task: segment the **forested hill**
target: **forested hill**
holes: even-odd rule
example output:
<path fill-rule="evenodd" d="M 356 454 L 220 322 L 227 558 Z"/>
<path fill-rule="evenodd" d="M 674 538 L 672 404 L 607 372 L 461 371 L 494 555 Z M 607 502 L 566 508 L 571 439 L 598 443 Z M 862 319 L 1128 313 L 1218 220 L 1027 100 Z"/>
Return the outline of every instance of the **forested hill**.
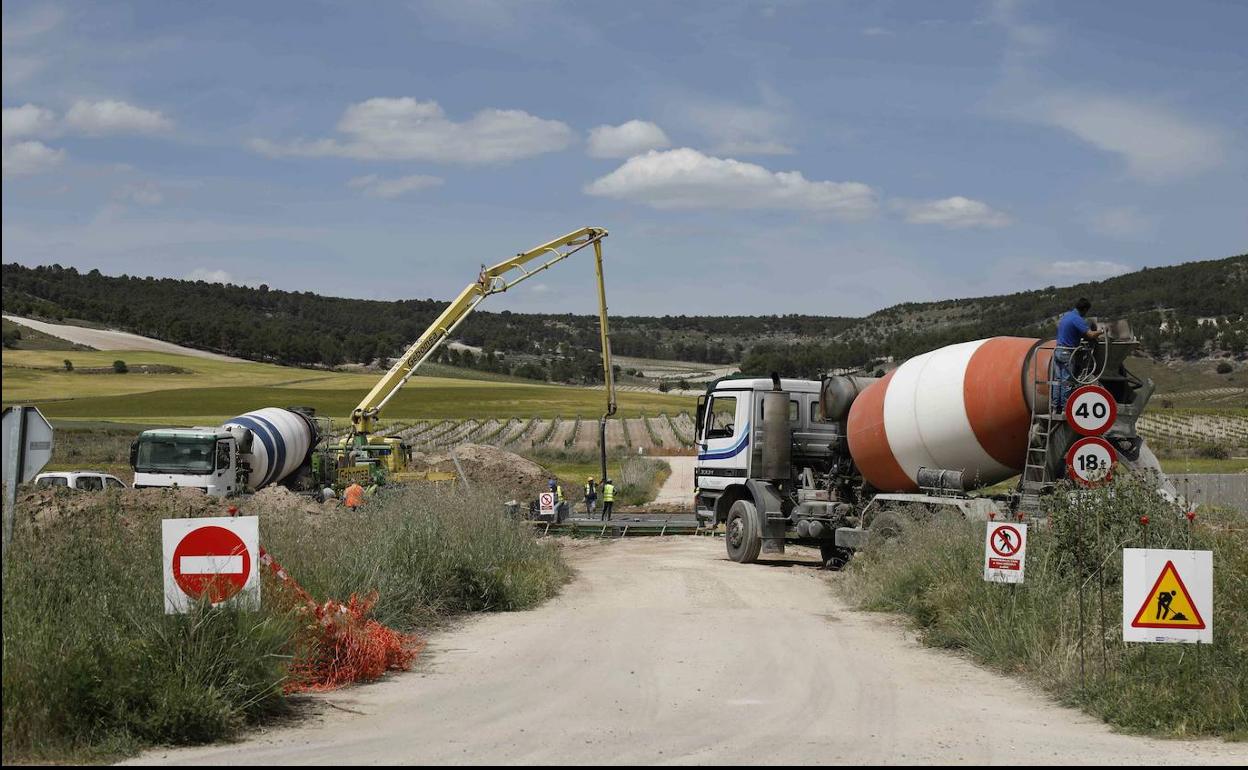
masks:
<path fill-rule="evenodd" d="M 862 365 L 882 357 L 902 358 L 945 343 L 1000 334 L 1044 334 L 1078 296 L 1092 297 L 1096 316 L 1130 318 L 1148 347 L 1157 353 L 1193 356 L 1222 349 L 1242 354 L 1248 341 L 1248 254 L 1234 257 L 1144 270 L 1098 282 L 991 297 L 896 305 L 861 319 L 796 315 L 613 317 L 613 351 L 619 355 L 724 363 L 746 362 L 745 368 L 803 373 L 833 367 Z M 311 293 L 180 280 L 106 275 L 53 265 L 33 268 L 12 264 L 3 266 L 3 309 L 7 313 L 57 320 L 77 319 L 245 358 L 301 365 L 331 365 L 371 361 L 396 354 L 420 334 L 446 303 L 441 300 L 376 301 L 326 297 Z M 592 379 L 598 345 L 596 316 L 478 311 L 465 322 L 456 337 L 465 344 L 522 358 L 585 360 L 576 369 Z M 573 370 L 553 379 L 581 379 Z"/>

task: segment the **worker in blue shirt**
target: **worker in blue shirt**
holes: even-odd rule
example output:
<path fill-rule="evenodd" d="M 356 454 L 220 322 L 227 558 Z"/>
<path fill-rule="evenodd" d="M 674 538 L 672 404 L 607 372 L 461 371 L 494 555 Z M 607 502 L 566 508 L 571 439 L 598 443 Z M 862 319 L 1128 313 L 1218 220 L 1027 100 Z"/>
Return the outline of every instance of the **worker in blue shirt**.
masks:
<path fill-rule="evenodd" d="M 1080 298 L 1073 309 L 1066 312 L 1060 317 L 1057 327 L 1057 343 L 1053 358 L 1053 371 L 1052 378 L 1058 382 L 1051 395 L 1051 403 L 1054 413 L 1064 412 L 1066 402 L 1073 390 L 1074 376 L 1071 370 L 1071 359 L 1074 352 L 1084 340 L 1094 341 L 1103 334 L 1103 330 L 1092 330 L 1085 318 L 1092 305 L 1088 298 Z"/>

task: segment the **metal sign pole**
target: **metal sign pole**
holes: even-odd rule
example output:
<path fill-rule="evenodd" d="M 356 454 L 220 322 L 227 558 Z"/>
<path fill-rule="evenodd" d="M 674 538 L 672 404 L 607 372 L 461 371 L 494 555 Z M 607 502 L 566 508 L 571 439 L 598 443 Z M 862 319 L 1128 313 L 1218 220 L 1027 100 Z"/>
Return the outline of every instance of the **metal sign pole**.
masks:
<path fill-rule="evenodd" d="M 0 558 L 7 558 L 7 549 L 11 540 L 14 526 L 17 491 L 25 461 L 26 429 L 26 407 L 18 406 L 12 408 L 16 416 L 16 420 L 11 420 L 10 456 L 6 458 L 7 462 L 4 471 L 4 479 L 6 488 L 3 525 L 3 542 L 0 548 Z"/>

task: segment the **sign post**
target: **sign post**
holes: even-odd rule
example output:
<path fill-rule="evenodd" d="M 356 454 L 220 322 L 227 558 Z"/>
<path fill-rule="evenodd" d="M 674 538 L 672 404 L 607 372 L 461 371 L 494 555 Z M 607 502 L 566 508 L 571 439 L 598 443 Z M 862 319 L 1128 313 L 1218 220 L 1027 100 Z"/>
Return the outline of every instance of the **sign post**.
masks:
<path fill-rule="evenodd" d="M 2 551 L 6 556 L 14 524 L 18 486 L 34 478 L 51 458 L 53 446 L 53 428 L 36 407 L 15 406 L 4 409 L 2 426 L 3 442 L 3 479 L 5 490 Z"/>
<path fill-rule="evenodd" d="M 162 536 L 166 614 L 185 613 L 197 602 L 206 600 L 214 606 L 227 602 L 241 603 L 254 607 L 259 606 L 260 598 L 258 516 L 243 517 L 216 517 L 192 519 L 167 519 L 162 521 Z"/>
<path fill-rule="evenodd" d="M 1213 568 L 1211 551 L 1125 548 L 1123 552 L 1123 640 L 1129 642 L 1170 643 L 1213 643 Z"/>
<path fill-rule="evenodd" d="M 991 522 L 987 524 L 985 544 L 984 580 L 989 582 L 1024 583 L 1027 524 L 1020 523 Z"/>

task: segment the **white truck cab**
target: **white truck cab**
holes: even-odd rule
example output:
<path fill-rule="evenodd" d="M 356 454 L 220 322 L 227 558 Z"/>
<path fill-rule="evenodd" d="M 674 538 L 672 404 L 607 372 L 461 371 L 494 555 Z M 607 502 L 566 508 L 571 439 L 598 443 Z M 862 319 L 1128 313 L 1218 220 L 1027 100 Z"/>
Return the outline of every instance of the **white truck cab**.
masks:
<path fill-rule="evenodd" d="M 748 497 L 745 487 L 747 480 L 758 476 L 755 470 L 762 460 L 764 403 L 764 394 L 773 389 L 773 380 L 751 377 L 719 380 L 706 395 L 699 397 L 697 415 L 695 482 L 698 517 L 712 523 L 724 521 L 733 500 L 738 497 Z M 819 408 L 820 382 L 816 380 L 780 379 L 780 386 L 788 394 L 787 417 L 793 443 L 805 452 L 825 453 L 830 431 L 836 433 L 836 424 L 823 420 Z"/>
<path fill-rule="evenodd" d="M 238 448 L 236 437 L 224 428 L 196 427 L 192 428 L 155 429 L 144 431 L 131 447 L 131 464 L 134 470 L 134 488 L 157 487 L 174 487 L 199 489 L 211 496 L 226 496 L 242 492 L 237 466 Z"/>

